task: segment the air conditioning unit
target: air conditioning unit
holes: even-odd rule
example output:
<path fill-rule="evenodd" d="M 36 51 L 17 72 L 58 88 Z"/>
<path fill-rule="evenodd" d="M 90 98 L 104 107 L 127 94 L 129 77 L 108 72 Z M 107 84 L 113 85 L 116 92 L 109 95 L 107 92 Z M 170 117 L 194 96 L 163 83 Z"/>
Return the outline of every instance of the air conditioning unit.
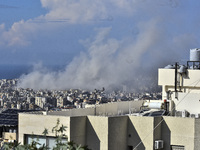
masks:
<path fill-rule="evenodd" d="M 195 118 L 200 118 L 200 114 L 195 114 Z"/>
<path fill-rule="evenodd" d="M 176 117 L 181 117 L 182 115 L 182 111 L 176 111 L 175 114 Z"/>
<path fill-rule="evenodd" d="M 161 149 L 163 148 L 164 144 L 163 140 L 156 140 L 155 143 L 155 148 L 156 150 Z"/>
<path fill-rule="evenodd" d="M 190 114 L 190 118 L 195 118 L 196 116 L 196 114 Z"/>

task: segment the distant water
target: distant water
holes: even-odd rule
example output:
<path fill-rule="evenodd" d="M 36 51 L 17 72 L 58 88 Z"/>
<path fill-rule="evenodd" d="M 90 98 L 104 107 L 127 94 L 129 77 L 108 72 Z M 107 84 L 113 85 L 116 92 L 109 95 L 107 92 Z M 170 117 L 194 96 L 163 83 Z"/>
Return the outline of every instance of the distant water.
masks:
<path fill-rule="evenodd" d="M 33 66 L 27 65 L 0 65 L 0 79 L 10 79 L 19 78 L 21 75 L 31 73 L 29 72 L 33 71 Z M 45 67 L 52 71 L 54 71 L 63 70 L 65 67 L 65 65 L 49 65 L 45 66 Z"/>
<path fill-rule="evenodd" d="M 28 74 L 26 73 L 30 72 L 31 68 L 30 66 L 24 65 L 0 65 L 0 79 L 11 79 L 18 78 L 23 74 Z"/>

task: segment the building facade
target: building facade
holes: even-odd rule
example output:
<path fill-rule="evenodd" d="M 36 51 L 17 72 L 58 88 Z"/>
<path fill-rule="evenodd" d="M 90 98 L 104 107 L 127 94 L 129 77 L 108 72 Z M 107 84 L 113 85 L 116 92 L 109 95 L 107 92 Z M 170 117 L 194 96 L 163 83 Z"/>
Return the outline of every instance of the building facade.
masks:
<path fill-rule="evenodd" d="M 191 60 L 187 62 L 187 66 L 176 64 L 158 70 L 158 83 L 162 88 L 162 101 L 155 100 L 153 101 L 149 100 L 145 102 L 141 100 L 137 101 L 132 101 L 118 102 L 99 105 L 95 105 L 93 107 L 82 109 L 76 109 L 54 112 L 46 112 L 38 114 L 22 113 L 19 114 L 19 122 L 18 126 L 19 130 L 18 139 L 20 143 L 29 143 L 31 134 L 38 135 L 41 143 L 45 143 L 51 146 L 56 137 L 53 133 L 49 133 L 48 138 L 44 139 L 42 133 L 45 128 L 51 130 L 55 125 L 58 118 L 60 123 L 68 127 L 65 134 L 68 136 L 68 140 L 83 145 L 88 145 L 89 148 L 93 150 L 152 150 L 156 149 L 167 150 L 200 150 L 200 68 L 200 49 L 193 49 Z"/>

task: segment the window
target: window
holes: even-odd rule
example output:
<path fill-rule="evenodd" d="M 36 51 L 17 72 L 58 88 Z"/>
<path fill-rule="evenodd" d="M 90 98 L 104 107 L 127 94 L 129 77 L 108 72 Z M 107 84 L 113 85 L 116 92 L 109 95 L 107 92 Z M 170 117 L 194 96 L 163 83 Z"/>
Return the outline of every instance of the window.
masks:
<path fill-rule="evenodd" d="M 26 139 L 25 143 L 27 144 L 31 144 L 31 143 L 33 140 L 36 141 L 42 145 L 38 145 L 38 148 L 44 144 L 48 146 L 50 149 L 50 150 L 54 149 L 53 148 L 56 144 L 56 139 L 55 137 L 51 137 L 47 136 L 48 137 L 42 136 L 38 136 L 40 135 L 36 136 L 38 135 L 25 135 L 25 139 Z M 67 140 L 65 139 L 61 140 L 64 142 L 67 142 Z"/>
<path fill-rule="evenodd" d="M 133 150 L 133 146 L 128 146 L 128 149 L 126 150 Z"/>
<path fill-rule="evenodd" d="M 171 148 L 171 150 L 185 150 L 184 146 L 174 145 L 172 145 Z"/>
<path fill-rule="evenodd" d="M 27 144 L 31 144 L 33 142 L 31 141 L 36 141 L 42 145 L 45 144 L 46 146 L 46 139 L 43 137 L 39 137 L 32 135 L 34 136 L 30 135 L 28 136 L 27 137 L 26 142 Z M 37 148 L 39 148 L 38 146 Z"/>

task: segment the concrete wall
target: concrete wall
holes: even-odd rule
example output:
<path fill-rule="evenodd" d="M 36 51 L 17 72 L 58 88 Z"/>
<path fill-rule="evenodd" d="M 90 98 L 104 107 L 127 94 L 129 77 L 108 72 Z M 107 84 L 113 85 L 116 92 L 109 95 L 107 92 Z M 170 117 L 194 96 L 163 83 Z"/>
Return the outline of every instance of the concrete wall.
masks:
<path fill-rule="evenodd" d="M 62 111 L 60 111 L 48 112 L 49 115 L 54 115 L 71 116 L 81 116 L 94 115 L 107 116 L 111 116 L 121 114 L 128 114 L 130 109 L 133 112 L 137 112 L 139 111 L 141 106 L 143 102 L 142 100 L 138 101 L 125 101 L 109 103 L 98 105 L 96 105 L 96 107 L 89 108 L 71 109 L 66 110 Z"/>
<path fill-rule="evenodd" d="M 187 77 L 185 79 L 184 77 L 183 85 L 186 86 L 192 87 L 196 87 L 200 88 L 200 81 L 199 83 L 200 79 L 200 70 L 193 70 L 189 69 L 187 73 Z"/>
<path fill-rule="evenodd" d="M 70 129 L 69 133 L 70 131 L 69 141 L 74 141 L 74 142 L 82 145 L 82 146 L 86 144 L 86 116 L 81 116 L 83 117 L 71 117 L 70 120 Z"/>
<path fill-rule="evenodd" d="M 154 144 L 155 140 L 163 140 L 164 142 L 164 149 L 162 150 L 168 150 L 172 147 L 170 146 L 173 145 L 185 146 L 185 149 L 194 150 L 198 149 L 200 145 L 200 119 L 191 118 L 169 117 L 171 116 L 159 117 L 142 117 L 130 116 L 128 120 L 128 127 L 127 134 L 128 138 L 127 142 L 127 146 L 133 146 L 133 148 L 136 148 L 140 150 L 150 149 L 154 150 Z"/>
<path fill-rule="evenodd" d="M 17 140 L 17 134 L 16 133 L 4 132 L 3 133 L 3 137 L 4 139 L 13 140 Z"/>
<path fill-rule="evenodd" d="M 190 88 L 190 91 L 186 92 L 184 92 L 184 90 L 181 92 L 177 92 L 177 94 L 174 93 L 176 92 L 172 92 L 171 96 L 171 100 L 173 100 L 174 105 L 172 109 L 174 109 L 178 111 L 181 111 L 186 110 L 192 114 L 196 114 L 200 113 L 200 93 L 195 93 L 195 91 L 192 91 L 194 90 Z M 167 87 L 167 91 L 168 90 L 174 91 L 174 88 L 171 88 L 171 89 Z M 163 99 L 166 99 L 166 93 L 164 97 L 163 95 Z"/>
<path fill-rule="evenodd" d="M 126 150 L 127 148 L 127 128 L 128 116 L 119 116 L 117 117 L 109 117 L 108 120 L 108 149 L 111 150 Z"/>
<path fill-rule="evenodd" d="M 86 130 L 87 134 L 86 139 L 86 146 L 87 144 L 89 148 L 93 150 L 108 150 L 108 117 L 102 116 L 88 116 L 87 119 L 87 125 Z"/>
<path fill-rule="evenodd" d="M 139 111 L 141 106 L 142 106 L 143 101 L 141 100 L 139 101 L 125 101 L 110 103 L 100 105 L 96 107 L 96 114 L 99 115 L 111 116 L 118 115 L 129 114 L 129 110 L 132 110 L 132 112 L 137 112 Z"/>
<path fill-rule="evenodd" d="M 186 74 L 181 75 L 179 74 L 178 73 L 177 80 L 180 81 L 178 85 L 177 86 L 177 90 L 180 92 L 175 93 L 175 69 L 159 69 L 159 75 L 158 84 L 163 86 L 162 87 L 163 99 L 165 99 L 167 98 L 167 94 L 166 92 L 170 90 L 171 91 L 171 95 L 169 99 L 174 101 L 175 105 L 175 109 L 178 111 L 181 111 L 186 110 L 193 114 L 200 113 L 200 88 L 200 70 L 196 70 L 188 69 Z"/>
<path fill-rule="evenodd" d="M 66 133 L 70 140 L 72 140 L 78 144 L 84 145 L 88 145 L 89 148 L 93 150 L 127 150 L 128 146 L 132 148 L 136 148 L 140 150 L 153 150 L 155 140 L 164 140 L 164 150 L 169 150 L 171 145 L 176 145 L 185 146 L 185 150 L 197 150 L 200 146 L 200 119 L 192 118 L 170 117 L 171 116 L 158 117 L 130 116 L 126 115 L 122 116 L 76 116 L 72 117 L 62 116 L 42 115 L 19 113 L 19 142 L 24 143 L 24 135 L 27 134 L 31 135 L 33 133 L 40 136 L 46 127 L 49 131 L 49 135 L 54 136 L 51 130 L 56 124 L 58 118 L 60 119 L 60 123 L 68 127 Z"/>
<path fill-rule="evenodd" d="M 149 117 L 127 116 L 122 116 L 108 117 L 92 116 L 88 116 L 87 123 L 87 130 L 86 135 L 87 139 L 86 143 L 89 147 L 90 148 L 96 150 L 127 150 L 128 146 L 132 146 L 134 149 L 137 145 L 137 150 L 153 149 L 155 140 L 161 140 L 161 117 Z M 157 128 L 154 130 L 155 126 Z"/>
<path fill-rule="evenodd" d="M 165 69 L 161 68 L 163 69 L 158 69 L 158 85 L 164 86 L 162 85 L 169 85 L 167 86 L 171 85 L 174 86 L 175 80 L 175 69 Z"/>
<path fill-rule="evenodd" d="M 42 134 L 45 128 L 48 129 L 49 133 L 48 136 L 56 136 L 54 135 L 56 134 L 51 132 L 53 127 L 56 125 L 58 117 L 60 121 L 60 125 L 62 125 L 62 124 L 68 127 L 66 130 L 65 134 L 69 137 L 70 125 L 70 117 L 60 116 L 41 115 L 32 114 L 19 113 L 18 133 L 18 139 L 23 145 L 24 143 L 24 135 L 26 134 L 33 135 L 31 134 L 40 135 L 44 135 Z"/>
<path fill-rule="evenodd" d="M 51 115 L 67 116 L 83 116 L 90 115 L 94 115 L 94 108 L 81 108 L 79 109 L 69 109 L 61 111 L 52 111 L 54 112 L 49 111 L 48 114 Z"/>
<path fill-rule="evenodd" d="M 128 137 L 127 144 L 129 146 L 131 146 L 137 150 L 143 150 L 147 149 L 150 150 L 154 148 L 154 141 L 160 139 L 161 139 L 161 128 L 159 125 L 157 128 L 158 123 L 160 123 L 161 117 L 143 117 L 133 116 L 129 116 L 128 125 L 128 129 L 127 133 Z M 155 130 L 153 129 L 156 127 L 157 127 Z"/>
<path fill-rule="evenodd" d="M 152 130 L 154 130 L 153 134 L 154 138 L 154 142 L 156 140 L 162 140 L 162 133 L 161 135 L 162 131 L 162 124 L 163 118 L 161 117 L 154 117 L 154 129 Z"/>
<path fill-rule="evenodd" d="M 200 113 L 200 93 L 178 93 L 178 99 L 174 99 L 175 106 L 177 111 L 181 111 L 186 110 L 190 112 L 190 114 L 195 114 Z"/>
<path fill-rule="evenodd" d="M 194 145 L 194 150 L 199 150 L 200 146 L 200 119 L 195 119 L 195 132 Z"/>
<path fill-rule="evenodd" d="M 34 114 L 20 113 L 19 116 L 19 142 L 24 143 L 25 139 L 24 140 L 26 134 L 30 135 L 33 134 L 37 135 L 41 135 L 46 127 L 49 131 L 49 136 L 54 136 L 54 133 L 50 132 L 56 124 L 58 117 L 60 120 L 60 124 L 68 127 L 66 133 L 66 134 L 71 142 L 72 140 L 78 144 L 85 145 L 89 145 L 91 149 L 96 149 L 97 147 L 101 148 L 98 150 L 106 150 L 109 146 L 110 148 L 117 146 L 112 144 L 108 145 L 108 139 L 111 141 L 118 141 L 122 140 L 123 142 L 120 143 L 121 147 L 125 148 L 125 139 L 127 138 L 126 131 L 122 132 L 127 129 L 127 121 L 124 121 L 127 117 L 120 116 L 112 118 L 106 116 L 113 116 L 119 114 L 120 109 L 120 115 L 129 113 L 129 109 L 133 111 L 138 111 L 143 102 L 144 101 L 128 101 L 126 102 L 122 102 L 110 103 L 96 106 L 96 108 L 72 109 L 64 111 L 53 112 L 49 112 L 45 115 L 38 114 Z M 95 114 L 104 116 L 91 116 L 85 117 L 88 115 L 93 115 Z M 112 137 L 116 137 L 119 133 L 121 135 L 117 138 L 112 140 Z M 108 130 L 112 132 L 109 134 Z"/>
<path fill-rule="evenodd" d="M 170 149 L 170 145 L 176 145 L 185 146 L 185 149 L 188 150 L 193 150 L 195 149 L 194 145 L 195 133 L 195 118 L 187 118 L 175 117 L 171 117 L 165 116 L 164 118 L 163 116 L 162 129 L 162 138 L 164 141 L 164 149 L 166 150 Z M 200 134 L 197 135 L 200 136 Z"/>
<path fill-rule="evenodd" d="M 196 70 L 188 69 L 186 75 L 183 75 L 183 78 L 181 79 L 176 78 L 178 79 L 176 80 L 180 80 L 181 84 L 182 85 L 186 87 L 196 87 L 200 88 L 200 70 Z M 159 76 L 158 81 L 158 85 L 163 85 L 174 86 L 175 80 L 175 69 L 159 69 L 158 72 Z M 179 77 L 181 78 L 181 76 L 177 76 Z"/>

